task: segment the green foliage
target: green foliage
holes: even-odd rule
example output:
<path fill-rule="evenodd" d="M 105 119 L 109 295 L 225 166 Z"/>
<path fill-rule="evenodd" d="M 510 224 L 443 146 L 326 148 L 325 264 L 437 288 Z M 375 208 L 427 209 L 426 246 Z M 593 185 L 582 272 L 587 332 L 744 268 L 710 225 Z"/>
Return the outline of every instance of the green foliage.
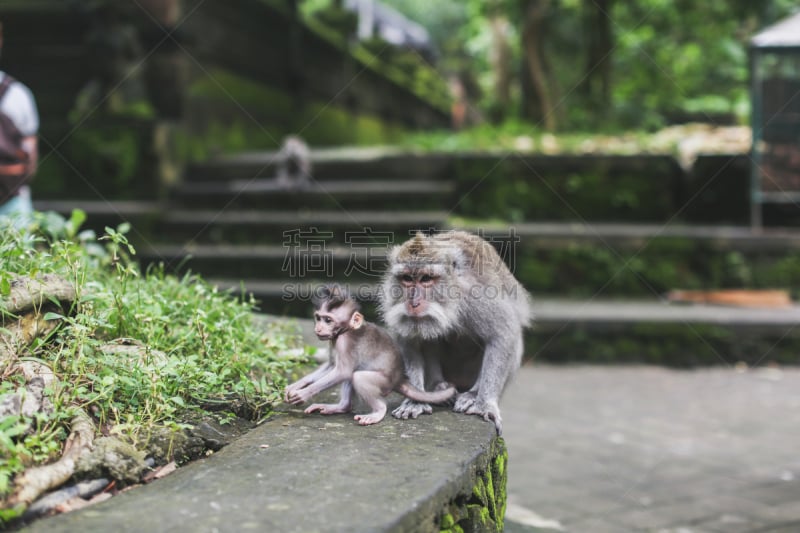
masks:
<path fill-rule="evenodd" d="M 631 164 L 621 165 L 606 157 L 553 159 L 515 154 L 510 156 L 470 154 L 456 159 L 454 171 L 458 178 L 459 198 L 458 211 L 460 215 L 475 218 L 490 218 L 502 213 L 507 220 L 514 222 L 526 220 L 570 220 L 615 221 L 624 220 L 653 221 L 666 220 L 674 211 L 674 192 L 678 184 L 673 166 L 667 158 L 645 157 L 628 160 Z"/>
<path fill-rule="evenodd" d="M 196 276 L 173 277 L 156 268 L 142 274 L 130 257 L 135 251 L 126 238 L 127 225 L 107 230 L 104 236 L 96 240 L 91 232 L 78 232 L 86 214 L 76 210 L 68 221 L 54 215 L 40 217 L 36 231 L 23 235 L 5 227 L 0 234 L 0 291 L 8 295 L 12 278 L 53 273 L 73 283 L 78 296 L 72 308 L 46 314 L 45 319 L 61 321 L 60 327 L 47 338 L 35 341 L 27 355 L 52 368 L 58 382 L 48 393 L 55 410 L 50 414 L 37 414 L 34 420 L 13 416 L 0 419 L 0 496 L 8 492 L 13 475 L 27 467 L 50 460 L 59 453 L 67 433 L 66 426 L 75 407 L 87 410 L 101 429 L 133 437 L 138 434 L 147 435 L 154 425 L 177 426 L 202 413 L 205 405 L 235 400 L 251 418 L 264 416 L 279 399 L 288 368 L 298 362 L 283 355 L 298 338 L 285 331 L 266 331 L 253 325 L 254 301 L 223 293 Z M 13 391 L 21 382 L 11 363 L 6 361 L 0 390 L 0 396 Z M 143 349 L 124 353 L 106 348 L 110 345 L 136 344 Z"/>
<path fill-rule="evenodd" d="M 594 153 L 628 155 L 645 153 L 678 155 L 679 144 L 686 136 L 670 135 L 666 140 L 661 136 L 642 130 L 619 130 L 609 126 L 601 130 L 607 133 L 591 133 L 587 131 L 560 132 L 555 134 L 547 132 L 541 128 L 524 121 L 514 119 L 495 125 L 486 123 L 455 132 L 448 130 L 436 130 L 407 134 L 402 141 L 402 145 L 410 148 L 435 151 L 513 151 L 521 153 L 536 153 L 553 155 Z M 668 128 L 661 131 L 667 133 L 672 130 Z"/>
<path fill-rule="evenodd" d="M 73 157 L 77 160 L 85 162 L 82 172 L 91 177 L 93 182 L 99 182 L 94 178 L 103 176 L 104 181 L 113 179 L 117 190 L 126 190 L 134 179 L 138 166 L 141 140 L 136 131 L 128 128 L 115 128 L 112 132 L 107 128 L 80 128 L 75 133 L 71 145 Z"/>
<path fill-rule="evenodd" d="M 398 139 L 403 130 L 397 125 L 373 115 L 363 113 L 355 114 L 341 107 L 322 102 L 309 102 L 300 108 L 293 104 L 292 95 L 276 89 L 257 84 L 238 75 L 220 68 L 211 68 L 209 77 L 198 80 L 191 84 L 189 91 L 191 105 L 213 111 L 204 119 L 198 119 L 193 128 L 179 131 L 176 140 L 178 155 L 185 160 L 203 160 L 214 154 L 239 152 L 249 150 L 278 148 L 283 137 L 292 131 L 302 131 L 305 139 L 312 145 L 388 143 Z"/>
<path fill-rule="evenodd" d="M 390 79 L 402 87 L 406 87 L 425 101 L 445 112 L 450 112 L 450 95 L 448 87 L 441 75 L 426 62 L 417 52 L 396 47 L 377 36 L 370 39 L 356 40 L 351 38 L 357 27 L 358 20 L 356 14 L 342 9 L 330 0 L 313 0 L 301 6 L 301 12 L 309 29 L 338 47 L 345 48 L 360 64 L 357 69 L 365 68 L 376 72 Z M 371 142 L 380 144 L 380 138 Z M 313 135 L 313 131 L 308 132 Z"/>
<path fill-rule="evenodd" d="M 610 51 L 611 73 L 609 102 L 598 102 L 582 91 L 583 83 L 598 72 L 587 65 L 591 47 L 597 45 L 590 35 L 597 27 L 586 19 L 595 9 L 595 3 L 575 0 L 539 2 L 547 6 L 541 37 L 547 82 L 554 96 L 561 130 L 606 128 L 610 125 L 651 129 L 659 127 L 670 118 L 690 113 L 713 121 L 718 114 L 734 114 L 742 121 L 748 116 L 747 45 L 750 37 L 761 28 L 791 13 L 798 6 L 795 0 L 770 0 L 759 2 L 743 0 L 712 0 L 705 2 L 646 0 L 607 2 L 605 15 L 611 35 Z M 505 109 L 505 116 L 518 115 L 523 61 L 522 30 L 530 0 L 386 0 L 390 4 L 427 28 L 441 53 L 440 66 L 444 71 L 460 73 L 476 81 L 481 90 L 471 104 L 486 113 L 497 105 L 494 85 L 499 71 L 493 55 L 497 49 L 497 34 L 492 32 L 492 24 L 502 20 L 510 23 L 503 34 L 510 56 L 509 66 L 514 82 L 513 109 Z"/>
<path fill-rule="evenodd" d="M 318 19 L 325 25 L 335 30 L 340 34 L 344 36 L 350 36 L 354 34 L 358 25 L 358 17 L 355 13 L 342 9 L 332 4 L 325 6 L 321 6 L 312 12 L 314 17 Z M 305 7 L 304 11 L 307 10 L 314 6 Z M 310 2 L 310 4 L 318 3 L 320 2 Z"/>
<path fill-rule="evenodd" d="M 79 124 L 58 149 L 45 154 L 37 171 L 36 182 L 37 193 L 52 197 L 71 198 L 109 196 L 121 199 L 152 197 L 157 186 L 156 179 L 153 134 L 154 121 L 146 117 L 110 115 L 98 115 Z"/>
<path fill-rule="evenodd" d="M 556 243 L 529 238 L 516 254 L 514 273 L 527 288 L 537 295 L 554 294 L 576 298 L 596 297 L 657 299 L 672 289 L 704 290 L 749 288 L 789 290 L 796 299 L 800 270 L 800 253 L 787 252 L 780 257 L 754 252 L 742 252 L 715 248 L 712 244 L 687 238 L 673 237 L 658 237 L 645 242 L 566 240 Z"/>

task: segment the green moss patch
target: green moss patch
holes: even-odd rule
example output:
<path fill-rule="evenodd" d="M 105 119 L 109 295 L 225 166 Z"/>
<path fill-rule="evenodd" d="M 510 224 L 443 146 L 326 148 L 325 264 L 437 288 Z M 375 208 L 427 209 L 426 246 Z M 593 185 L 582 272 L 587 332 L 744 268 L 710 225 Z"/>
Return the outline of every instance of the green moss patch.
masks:
<path fill-rule="evenodd" d="M 506 466 L 508 459 L 508 453 L 503 438 L 496 438 L 493 442 L 489 460 L 487 464 L 476 472 L 475 482 L 472 488 L 471 494 L 458 496 L 446 508 L 439 520 L 440 531 L 450 533 L 459 533 L 465 531 L 501 532 L 504 528 L 504 519 L 507 499 L 506 488 L 507 481 L 506 472 Z"/>

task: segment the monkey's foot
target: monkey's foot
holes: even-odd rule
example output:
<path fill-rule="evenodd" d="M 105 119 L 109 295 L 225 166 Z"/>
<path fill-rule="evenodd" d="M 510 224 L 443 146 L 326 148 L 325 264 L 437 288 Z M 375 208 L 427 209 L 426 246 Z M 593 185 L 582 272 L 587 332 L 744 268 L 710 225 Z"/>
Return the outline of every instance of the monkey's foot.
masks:
<path fill-rule="evenodd" d="M 345 413 L 349 411 L 350 407 L 338 404 L 312 404 L 303 411 L 307 414 L 312 413 L 317 411 L 324 415 Z"/>
<path fill-rule="evenodd" d="M 368 425 L 375 424 L 379 422 L 384 418 L 386 413 L 386 408 L 372 413 L 354 416 L 354 420 L 358 422 L 361 425 Z"/>
<path fill-rule="evenodd" d="M 456 398 L 453 410 L 459 412 L 466 413 L 468 409 L 472 408 L 478 400 L 476 392 L 470 391 L 466 391 L 468 392 L 461 393 L 456 396 Z"/>
<path fill-rule="evenodd" d="M 430 404 L 424 403 L 420 403 L 406 398 L 392 413 L 393 417 L 404 419 L 412 418 L 415 419 L 421 414 L 431 414 L 433 410 Z"/>
<path fill-rule="evenodd" d="M 486 420 L 494 423 L 498 436 L 502 431 L 502 422 L 499 407 L 496 401 L 479 399 L 476 392 L 469 391 L 459 395 L 455 401 L 454 411 L 480 416 Z"/>

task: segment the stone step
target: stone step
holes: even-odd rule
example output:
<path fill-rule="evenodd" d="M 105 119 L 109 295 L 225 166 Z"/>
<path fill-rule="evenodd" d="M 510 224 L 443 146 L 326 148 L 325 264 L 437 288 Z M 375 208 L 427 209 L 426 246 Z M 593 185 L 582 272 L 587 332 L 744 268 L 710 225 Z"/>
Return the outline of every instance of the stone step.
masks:
<path fill-rule="evenodd" d="M 734 328 L 775 328 L 781 331 L 800 325 L 800 304 L 784 308 L 758 308 L 738 307 L 702 304 L 689 304 L 671 303 L 664 301 L 636 301 L 594 300 L 578 301 L 545 299 L 535 301 L 534 306 L 537 323 L 552 327 L 561 327 L 567 325 L 579 325 L 603 327 L 610 327 L 618 325 L 657 324 L 674 323 L 688 325 L 704 325 Z"/>
<path fill-rule="evenodd" d="M 379 243 L 404 241 L 418 230 L 428 230 L 432 228 L 444 228 L 448 213 L 440 210 L 428 210 L 408 212 L 399 212 L 368 210 L 313 210 L 309 209 L 272 211 L 255 210 L 177 209 L 170 210 L 162 204 L 152 201 L 35 200 L 34 207 L 37 211 L 52 212 L 68 217 L 74 209 L 82 209 L 88 216 L 85 227 L 101 232 L 105 226 L 115 227 L 122 222 L 130 222 L 133 227 L 133 236 L 142 239 L 139 243 L 152 249 L 158 242 L 170 244 L 209 240 L 222 243 L 241 242 L 241 238 L 253 237 L 243 248 L 251 247 L 254 241 L 281 245 L 285 240 L 284 231 L 300 231 L 303 242 L 314 237 L 333 243 L 353 242 L 356 247 L 365 240 Z M 174 257 L 175 248 L 167 246 L 163 254 Z M 309 232 L 312 228 L 316 228 L 319 234 Z"/>
<path fill-rule="evenodd" d="M 572 248 L 576 245 L 595 245 L 612 249 L 641 249 L 658 240 L 685 240 L 700 243 L 709 250 L 780 254 L 784 252 L 800 251 L 800 229 L 790 228 L 772 228 L 754 232 L 750 227 L 734 226 L 708 226 L 628 224 L 522 223 L 502 227 L 495 225 L 469 226 L 459 225 L 459 229 L 478 234 L 496 244 L 518 238 L 517 246 L 525 248 L 555 250 Z M 281 255 L 270 247 L 234 246 L 217 245 L 213 247 L 197 245 L 185 249 L 198 256 L 211 255 L 218 253 L 229 256 L 257 254 Z M 339 254 L 358 252 L 352 246 L 338 246 L 332 250 Z M 392 244 L 398 244 L 406 238 L 406 234 L 393 235 Z M 374 246 L 384 249 L 387 243 L 376 239 Z M 320 213 L 320 217 L 335 217 L 330 213 Z M 407 219 L 415 215 L 399 215 L 398 219 Z M 166 247 L 163 249 L 176 251 L 181 248 Z M 354 217 L 362 216 L 354 213 Z"/>
<path fill-rule="evenodd" d="M 230 278 L 267 279 L 281 280 L 293 276 L 303 276 L 316 274 L 325 275 L 329 272 L 332 279 L 377 279 L 387 266 L 387 246 L 375 245 L 368 248 L 358 244 L 351 246 L 335 243 L 325 246 L 321 252 L 315 254 L 303 248 L 286 245 L 207 245 L 191 243 L 186 245 L 146 245 L 137 249 L 137 257 L 143 265 L 163 263 L 169 271 L 181 271 L 188 270 L 201 273 L 206 277 L 225 276 Z"/>
<path fill-rule="evenodd" d="M 356 147 L 334 148 L 311 148 L 312 176 L 319 181 L 346 179 L 366 180 L 375 179 L 395 179 L 403 181 L 421 181 L 449 177 L 452 158 L 449 154 L 425 154 L 422 158 L 419 153 L 387 147 L 364 148 Z M 186 178 L 189 182 L 264 179 L 273 178 L 276 174 L 276 163 L 278 159 L 276 151 L 258 151 L 220 157 L 200 163 L 189 165 L 185 173 Z"/>
<path fill-rule="evenodd" d="M 702 242 L 713 249 L 752 252 L 775 252 L 800 250 L 800 228 L 765 228 L 758 232 L 747 226 L 707 226 L 676 224 L 638 224 L 543 222 L 524 222 L 511 225 L 486 224 L 479 226 L 460 225 L 463 229 L 484 235 L 491 240 L 517 235 L 528 245 L 550 248 L 569 248 L 576 243 L 610 245 L 625 248 L 641 247 L 656 239 L 684 239 Z M 388 214 L 384 212 L 357 211 L 350 214 L 327 210 L 316 211 L 301 210 L 299 214 L 283 211 L 266 213 L 255 211 L 228 213 L 211 210 L 176 210 L 164 214 L 163 204 L 153 201 L 56 200 L 34 200 L 35 210 L 44 212 L 51 211 L 67 216 L 75 209 L 80 209 L 87 213 L 89 223 L 98 220 L 137 222 L 162 218 L 169 221 L 184 220 L 198 223 L 223 218 L 226 222 L 244 223 L 262 220 L 316 220 L 338 224 L 344 219 L 348 219 L 355 224 L 365 226 L 361 221 L 379 217 L 388 221 L 410 221 L 417 217 L 417 213 Z M 425 211 L 420 218 L 427 220 L 448 216 L 445 212 Z"/>
<path fill-rule="evenodd" d="M 594 223 L 545 222 L 525 222 L 512 225 L 514 231 L 521 236 L 525 236 L 527 242 L 533 245 L 543 244 L 549 247 L 558 242 L 567 247 L 576 242 L 604 244 L 606 243 L 629 248 L 641 247 L 656 239 L 684 239 L 702 242 L 711 248 L 720 250 L 759 251 L 800 250 L 800 228 L 767 228 L 757 231 L 748 226 L 728 226 L 673 224 Z M 465 229 L 469 231 L 480 232 L 489 236 L 502 236 L 508 234 L 510 228 L 486 226 Z"/>
<path fill-rule="evenodd" d="M 87 218 L 84 227 L 88 229 L 93 229 L 99 235 L 103 233 L 105 226 L 115 228 L 125 221 L 132 225 L 132 238 L 141 240 L 150 234 L 163 212 L 163 206 L 157 201 L 117 201 L 95 200 L 67 200 L 35 199 L 33 203 L 36 211 L 47 213 L 53 212 L 68 218 L 74 209 L 85 211 Z"/>
<path fill-rule="evenodd" d="M 203 208 L 212 207 L 236 208 L 287 209 L 313 208 L 318 209 L 374 209 L 379 206 L 389 210 L 428 209 L 441 208 L 451 204 L 456 187 L 452 182 L 442 181 L 402 180 L 347 180 L 313 181 L 306 187 L 297 189 L 288 189 L 277 184 L 275 179 L 259 179 L 226 181 L 192 182 L 182 184 L 172 192 L 171 201 L 177 207 Z"/>
<path fill-rule="evenodd" d="M 258 312 L 281 316 L 310 318 L 313 312 L 312 299 L 315 289 L 321 286 L 338 280 L 318 276 L 313 278 L 274 280 L 256 279 L 216 278 L 205 278 L 208 282 L 222 290 L 249 298 L 251 295 L 257 302 Z M 362 285 L 346 284 L 369 312 L 373 320 L 376 316 L 375 297 L 376 283 L 366 282 Z"/>
<path fill-rule="evenodd" d="M 169 242 L 239 243 L 244 244 L 282 243 L 291 238 L 301 245 L 325 242 L 344 242 L 348 239 L 361 238 L 371 232 L 384 234 L 392 238 L 403 236 L 402 241 L 419 229 L 444 228 L 448 213 L 441 211 L 420 211 L 406 212 L 363 210 L 342 211 L 338 210 L 312 210 L 282 211 L 246 210 L 234 211 L 177 209 L 165 213 L 161 219 L 159 235 Z"/>
<path fill-rule="evenodd" d="M 534 306 L 538 314 L 537 325 L 526 339 L 526 356 L 532 359 L 563 363 L 573 362 L 610 363 L 643 363 L 687 367 L 699 365 L 738 365 L 797 364 L 797 354 L 800 348 L 800 306 L 778 309 L 742 308 L 695 304 L 670 304 L 654 301 L 576 301 L 538 300 Z"/>
<path fill-rule="evenodd" d="M 162 211 L 159 202 L 151 201 L 85 200 L 68 200 L 34 199 L 34 208 L 38 211 L 51 211 L 62 214 L 68 214 L 74 209 L 81 209 L 89 216 L 108 216 L 115 215 L 122 218 L 143 217 L 148 217 L 156 215 Z"/>
<path fill-rule="evenodd" d="M 756 234 L 749 227 L 668 225 L 525 223 L 512 227 L 472 227 L 472 231 L 480 232 L 489 240 L 510 250 L 505 257 L 515 273 L 531 291 L 537 294 L 560 294 L 575 297 L 639 297 L 652 298 L 674 289 L 753 288 L 790 290 L 795 298 L 800 297 L 800 230 L 776 227 Z"/>

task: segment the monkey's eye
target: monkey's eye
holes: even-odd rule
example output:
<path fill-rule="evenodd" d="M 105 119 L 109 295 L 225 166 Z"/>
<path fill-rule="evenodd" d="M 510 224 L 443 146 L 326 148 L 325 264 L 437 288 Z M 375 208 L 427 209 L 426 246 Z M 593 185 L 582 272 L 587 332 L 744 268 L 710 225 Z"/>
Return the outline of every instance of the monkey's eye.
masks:
<path fill-rule="evenodd" d="M 409 274 L 404 274 L 400 276 L 400 280 L 403 285 L 409 286 L 413 284 L 414 282 L 414 277 Z"/>
<path fill-rule="evenodd" d="M 422 275 L 420 278 L 420 284 L 421 284 L 425 287 L 429 287 L 435 283 L 436 279 L 435 277 L 425 274 L 427 275 Z"/>
<path fill-rule="evenodd" d="M 331 318 L 326 316 L 321 319 L 323 320 L 325 324 L 330 324 L 334 321 Z"/>

